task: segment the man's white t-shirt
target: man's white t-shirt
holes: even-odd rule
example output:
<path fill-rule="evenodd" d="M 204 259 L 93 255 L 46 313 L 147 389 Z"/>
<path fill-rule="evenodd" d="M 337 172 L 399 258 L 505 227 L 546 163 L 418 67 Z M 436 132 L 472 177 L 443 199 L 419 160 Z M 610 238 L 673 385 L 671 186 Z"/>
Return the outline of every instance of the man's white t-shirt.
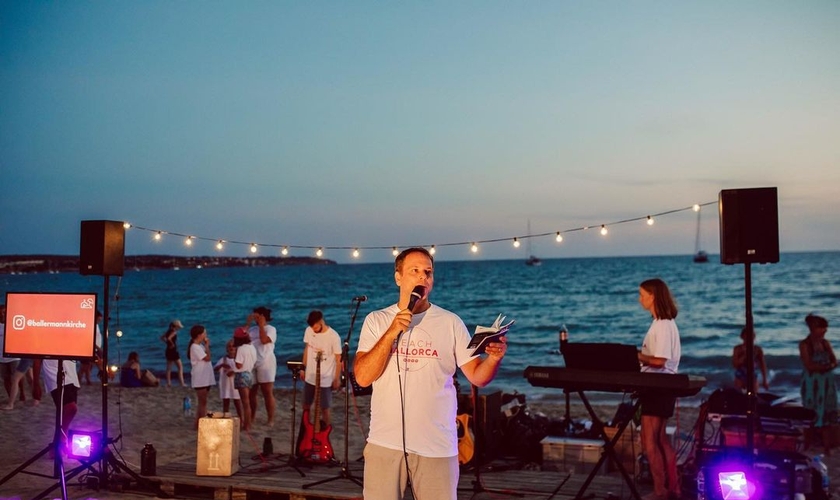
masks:
<path fill-rule="evenodd" d="M 643 372 L 677 374 L 681 355 L 681 347 L 678 329 L 675 320 L 670 320 L 654 319 L 651 324 L 649 330 L 644 338 L 641 350 L 643 354 L 659 358 L 664 358 L 667 360 L 663 368 L 658 368 L 647 366 L 642 367 Z"/>
<path fill-rule="evenodd" d="M 333 382 L 338 364 L 336 362 L 336 356 L 341 354 L 341 341 L 340 337 L 336 331 L 330 327 L 320 333 L 315 333 L 311 327 L 307 327 L 304 334 L 304 343 L 309 347 L 307 351 L 307 359 L 305 360 L 306 370 L 305 382 L 314 386 L 316 385 L 316 376 L 317 364 L 316 359 L 318 351 L 323 353 L 320 365 L 320 387 L 331 387 Z"/>
<path fill-rule="evenodd" d="M 414 315 L 407 331 L 402 334 L 397 346 L 393 348 L 385 369 L 381 376 L 373 382 L 370 429 L 367 442 L 399 451 L 403 449 L 403 431 L 401 426 L 403 411 L 400 401 L 404 403 L 406 451 L 426 457 L 452 457 L 458 455 L 456 422 L 457 398 L 453 377 L 458 367 L 474 359 L 468 346 L 470 336 L 462 320 L 455 314 L 432 304 L 427 311 Z M 400 309 L 395 305 L 370 313 L 364 321 L 357 352 L 369 352 L 388 328 Z"/>

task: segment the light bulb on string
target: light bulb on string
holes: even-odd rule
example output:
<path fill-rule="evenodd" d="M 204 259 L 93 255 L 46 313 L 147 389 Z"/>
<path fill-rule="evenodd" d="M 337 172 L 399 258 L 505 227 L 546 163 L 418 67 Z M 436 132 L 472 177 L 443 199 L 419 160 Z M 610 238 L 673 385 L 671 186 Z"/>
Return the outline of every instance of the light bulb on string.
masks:
<path fill-rule="evenodd" d="M 608 233 L 608 231 L 605 225 L 601 225 L 600 233 L 602 236 L 606 236 Z"/>
<path fill-rule="evenodd" d="M 520 246 L 520 241 L 517 239 L 519 238 L 514 237 L 513 242 L 514 249 L 515 248 L 519 248 Z"/>
<path fill-rule="evenodd" d="M 257 249 L 258 249 L 256 244 L 252 243 L 250 247 L 250 252 L 253 253 L 257 253 Z"/>
<path fill-rule="evenodd" d="M 185 241 L 185 245 L 188 246 L 192 246 L 193 242 L 193 238 L 192 236 L 188 236 Z"/>
<path fill-rule="evenodd" d="M 470 249 L 472 253 L 477 253 L 479 249 L 477 243 L 473 242 Z"/>
<path fill-rule="evenodd" d="M 120 338 L 121 337 L 123 336 L 123 331 L 121 330 L 117 330 L 116 333 L 116 337 Z"/>
<path fill-rule="evenodd" d="M 352 253 L 352 255 L 354 258 L 358 258 L 360 256 L 360 252 L 358 248 L 355 248 Z"/>
<path fill-rule="evenodd" d="M 692 208 L 694 212 L 699 212 L 701 207 L 700 206 L 699 204 L 694 204 Z"/>
<path fill-rule="evenodd" d="M 563 241 L 563 237 L 559 231 L 557 231 L 555 239 L 557 243 L 559 243 Z"/>
<path fill-rule="evenodd" d="M 222 250 L 224 246 L 224 240 L 219 240 L 216 244 L 216 249 L 218 250 Z"/>
<path fill-rule="evenodd" d="M 392 247 L 392 255 L 395 257 L 399 255 L 399 251 L 397 247 Z"/>
<path fill-rule="evenodd" d="M 654 220 L 649 214 L 647 217 L 647 222 L 646 220 L 647 225 L 651 226 L 654 224 Z"/>
<path fill-rule="evenodd" d="M 318 257 L 322 257 L 323 255 L 323 249 L 324 248 L 320 247 L 316 250 L 316 256 Z"/>
<path fill-rule="evenodd" d="M 289 251 L 288 247 L 286 246 L 284 246 L 281 250 L 281 255 L 286 256 L 288 255 Z"/>
<path fill-rule="evenodd" d="M 156 241 L 160 241 L 162 237 L 162 235 L 161 231 L 157 231 L 154 235 L 154 240 Z"/>
<path fill-rule="evenodd" d="M 124 229 L 129 229 L 131 228 L 131 224 L 127 221 L 126 220 L 123 224 Z"/>
<path fill-rule="evenodd" d="M 432 245 L 429 250 L 429 252 L 431 255 L 435 255 L 436 251 L 436 249 L 435 245 Z"/>

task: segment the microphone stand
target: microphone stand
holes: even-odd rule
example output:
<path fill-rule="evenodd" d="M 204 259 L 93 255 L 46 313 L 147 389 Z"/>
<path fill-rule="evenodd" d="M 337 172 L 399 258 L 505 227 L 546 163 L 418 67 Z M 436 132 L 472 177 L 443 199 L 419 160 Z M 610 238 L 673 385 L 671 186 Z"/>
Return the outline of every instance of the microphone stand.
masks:
<path fill-rule="evenodd" d="M 359 487 L 363 486 L 363 480 L 353 475 L 349 468 L 349 400 L 353 390 L 349 374 L 349 344 L 361 302 L 367 298 L 357 297 L 353 299 L 355 306 L 351 319 L 351 323 L 347 335 L 344 340 L 341 358 L 345 392 L 344 413 L 344 459 L 341 463 L 341 470 L 337 476 L 311 483 L 305 484 L 301 488 L 306 489 L 322 484 L 341 479 L 346 479 L 356 483 Z"/>

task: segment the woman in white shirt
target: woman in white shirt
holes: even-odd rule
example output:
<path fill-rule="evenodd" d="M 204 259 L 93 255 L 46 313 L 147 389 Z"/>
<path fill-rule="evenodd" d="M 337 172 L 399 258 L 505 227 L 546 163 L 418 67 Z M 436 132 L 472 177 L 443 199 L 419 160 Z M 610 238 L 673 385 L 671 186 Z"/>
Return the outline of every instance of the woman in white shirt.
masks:
<path fill-rule="evenodd" d="M 677 374 L 681 353 L 679 331 L 675 322 L 678 312 L 677 306 L 667 285 L 660 279 L 656 278 L 641 282 L 639 289 L 639 301 L 641 306 L 651 314 L 653 320 L 645 337 L 638 358 L 642 366 L 642 372 Z M 667 500 L 681 497 L 680 479 L 677 472 L 675 453 L 666 435 L 666 422 L 673 415 L 676 401 L 674 397 L 665 395 L 649 394 L 641 396 L 641 434 L 643 448 L 648 459 L 654 486 L 654 499 L 659 500 Z"/>

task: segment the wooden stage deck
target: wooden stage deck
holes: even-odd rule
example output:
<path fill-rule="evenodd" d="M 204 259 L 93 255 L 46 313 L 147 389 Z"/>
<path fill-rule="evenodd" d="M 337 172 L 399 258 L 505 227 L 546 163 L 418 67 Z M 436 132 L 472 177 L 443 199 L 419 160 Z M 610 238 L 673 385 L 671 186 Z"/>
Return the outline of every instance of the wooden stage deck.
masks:
<path fill-rule="evenodd" d="M 284 456 L 276 455 L 264 462 L 255 460 L 243 453 L 240 457 L 240 469 L 230 477 L 196 476 L 196 461 L 188 460 L 157 466 L 157 475 L 149 478 L 160 485 L 162 491 L 175 498 L 196 498 L 218 500 L 310 500 L 331 499 L 348 500 L 363 499 L 362 488 L 346 476 L 352 476 L 361 482 L 363 475 L 363 462 L 350 462 L 346 475 L 340 465 L 298 466 L 306 477 L 301 477 Z M 495 462 L 484 467 L 478 485 L 474 471 L 462 471 L 459 488 L 459 500 L 478 499 L 521 498 L 528 500 L 556 498 L 563 499 L 574 498 L 587 475 L 556 472 L 513 469 L 510 465 Z M 586 491 L 584 498 L 609 499 L 633 499 L 629 488 L 617 473 L 597 475 Z M 649 485 L 636 485 L 641 495 L 651 490 Z M 338 478 L 307 488 L 303 486 L 331 478 Z M 518 494 L 509 496 L 506 492 Z"/>

